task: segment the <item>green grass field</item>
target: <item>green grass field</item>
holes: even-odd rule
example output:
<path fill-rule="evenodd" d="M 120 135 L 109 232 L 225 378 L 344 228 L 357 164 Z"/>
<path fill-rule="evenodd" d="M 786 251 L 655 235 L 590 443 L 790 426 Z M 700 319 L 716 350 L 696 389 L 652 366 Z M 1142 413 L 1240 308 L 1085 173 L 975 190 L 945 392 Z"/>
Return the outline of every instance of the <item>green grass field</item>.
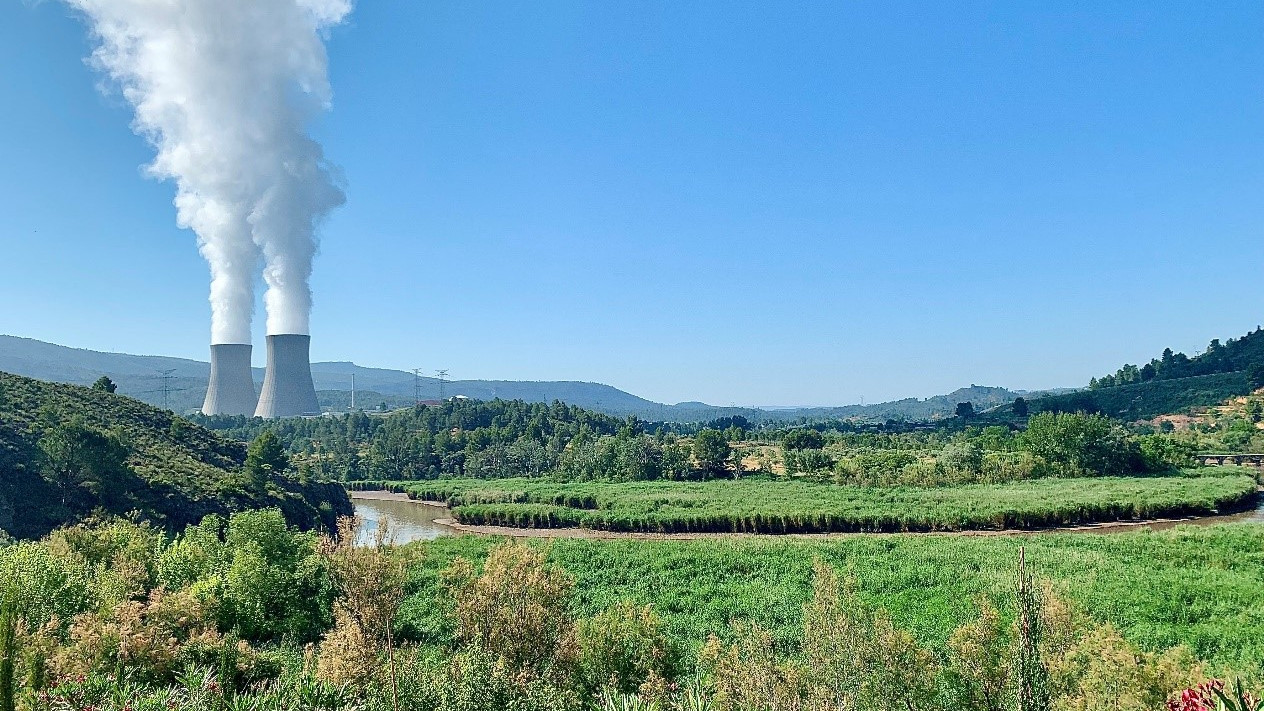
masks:
<path fill-rule="evenodd" d="M 603 482 L 561 483 L 538 479 L 452 480 L 387 484 L 418 499 L 450 502 L 457 520 L 466 524 L 542 528 L 573 527 L 618 531 L 673 532 L 883 532 L 1029 529 L 1099 522 L 1206 514 L 1243 509 L 1255 499 L 1255 479 L 1227 469 L 1216 476 L 1117 478 L 1043 479 L 997 484 L 934 488 L 841 486 L 798 480 L 745 479 L 702 482 Z"/>
<path fill-rule="evenodd" d="M 664 617 L 669 634 L 686 650 L 696 650 L 709 633 L 725 634 L 733 620 L 758 621 L 790 649 L 799 632 L 802 607 L 810 595 L 812 561 L 818 557 L 854 576 L 863 597 L 890 610 L 896 622 L 931 648 L 940 650 L 951 630 L 972 617 L 977 596 L 987 596 L 1007 611 L 1019 550 L 1023 545 L 1037 575 L 1050 580 L 1097 619 L 1115 624 L 1134 642 L 1151 651 L 1185 643 L 1202 659 L 1239 674 L 1261 675 L 1264 658 L 1264 525 L 1243 523 L 1206 527 L 1185 526 L 1169 531 L 1098 535 L 1065 533 L 991 537 L 897 535 L 818 541 L 760 538 L 683 541 L 625 541 L 565 540 L 531 543 L 548 547 L 550 557 L 575 577 L 575 612 L 592 615 L 622 598 L 650 604 Z M 451 637 L 437 604 L 439 572 L 457 555 L 480 561 L 497 538 L 462 536 L 423 543 L 427 557 L 414 574 L 415 592 L 405 605 L 402 631 L 414 638 L 441 645 Z"/>

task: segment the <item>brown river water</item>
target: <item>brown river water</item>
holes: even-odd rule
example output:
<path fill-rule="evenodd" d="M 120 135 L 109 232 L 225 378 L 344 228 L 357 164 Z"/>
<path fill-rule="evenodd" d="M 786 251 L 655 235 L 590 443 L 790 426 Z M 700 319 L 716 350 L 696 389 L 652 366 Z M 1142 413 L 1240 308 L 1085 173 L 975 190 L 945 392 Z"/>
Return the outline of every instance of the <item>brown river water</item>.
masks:
<path fill-rule="evenodd" d="M 392 538 L 397 543 L 432 540 L 440 536 L 455 534 L 455 530 L 437 523 L 437 519 L 447 518 L 451 515 L 446 507 L 427 504 L 410 500 L 405 495 L 382 491 L 368 492 L 351 492 L 356 514 L 364 521 L 360 536 L 362 543 L 372 540 L 382 521 L 388 521 Z"/>
<path fill-rule="evenodd" d="M 364 523 L 361 533 L 361 541 L 371 540 L 382 521 L 388 521 L 393 540 L 397 543 L 432 540 L 441 536 L 468 533 L 530 537 L 633 538 L 651 540 L 683 540 L 724 537 L 746 537 L 758 534 L 616 534 L 578 529 L 510 529 L 491 527 L 468 527 L 450 525 L 451 514 L 444 506 L 410 500 L 406 495 L 383 491 L 350 492 L 356 511 Z M 1169 519 L 1139 522 L 1126 522 L 1054 529 L 1044 532 L 1065 534 L 1080 533 L 1112 533 L 1145 528 L 1164 530 L 1180 525 L 1207 525 L 1238 522 L 1264 523 L 1264 495 L 1256 510 L 1236 514 L 1185 519 Z M 891 534 L 792 534 L 783 537 L 816 539 L 868 535 L 895 535 Z M 1041 531 L 977 531 L 961 534 L 924 534 L 929 535 L 1008 535 L 1032 533 Z"/>

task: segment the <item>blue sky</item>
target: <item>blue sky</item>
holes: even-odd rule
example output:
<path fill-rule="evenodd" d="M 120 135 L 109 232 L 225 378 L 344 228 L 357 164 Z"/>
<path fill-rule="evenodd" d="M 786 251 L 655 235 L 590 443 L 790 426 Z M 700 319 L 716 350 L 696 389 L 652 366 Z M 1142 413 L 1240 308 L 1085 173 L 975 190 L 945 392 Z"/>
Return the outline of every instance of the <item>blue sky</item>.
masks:
<path fill-rule="evenodd" d="M 971 383 L 1033 388 L 1073 385 L 1171 346 L 1191 352 L 1264 323 L 1264 6 L 1257 2 L 1180 3 L 618 2 L 363 2 L 329 41 L 335 108 L 312 130 L 346 175 L 348 202 L 327 224 L 314 276 L 313 357 L 395 368 L 448 368 L 454 378 L 598 380 L 659 401 L 703 400 L 717 404 L 835 404 L 937 394 Z M 129 131 L 130 110 L 82 63 L 90 48 L 82 26 L 59 3 L 0 0 L 0 332 L 96 349 L 205 358 L 209 317 L 206 270 L 191 235 L 175 226 L 172 186 L 142 176 L 152 151 Z"/>

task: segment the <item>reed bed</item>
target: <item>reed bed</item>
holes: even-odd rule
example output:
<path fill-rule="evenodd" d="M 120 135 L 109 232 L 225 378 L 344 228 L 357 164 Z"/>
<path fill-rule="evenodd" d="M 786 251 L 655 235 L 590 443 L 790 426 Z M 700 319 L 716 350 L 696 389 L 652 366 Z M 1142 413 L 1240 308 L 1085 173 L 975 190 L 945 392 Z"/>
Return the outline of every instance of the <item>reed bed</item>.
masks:
<path fill-rule="evenodd" d="M 936 488 L 839 486 L 806 481 L 754 479 L 701 482 L 597 482 L 565 483 L 534 479 L 476 480 L 364 484 L 403 492 L 416 499 L 446 502 L 460 523 L 525 528 L 583 528 L 607 531 L 673 533 L 742 533 L 919 532 L 1022 529 L 1027 530 L 1098 523 L 1209 515 L 1239 511 L 1254 505 L 1257 484 L 1251 477 L 1232 474 L 1212 477 L 1112 477 L 1038 480 Z"/>

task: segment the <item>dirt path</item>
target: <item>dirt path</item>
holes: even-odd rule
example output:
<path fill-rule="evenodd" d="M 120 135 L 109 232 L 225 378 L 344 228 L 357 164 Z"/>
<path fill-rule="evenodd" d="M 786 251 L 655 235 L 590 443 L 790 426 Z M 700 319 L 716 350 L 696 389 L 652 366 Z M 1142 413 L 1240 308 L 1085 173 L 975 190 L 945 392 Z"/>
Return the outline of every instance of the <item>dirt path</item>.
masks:
<path fill-rule="evenodd" d="M 449 529 L 455 533 L 516 538 L 554 539 L 681 541 L 749 538 L 807 540 L 825 540 L 867 536 L 911 535 L 916 536 L 1008 536 L 1047 533 L 1076 534 L 1107 534 L 1147 528 L 1161 530 L 1184 524 L 1201 525 L 1247 521 L 1264 521 L 1264 509 L 1229 515 L 1128 521 L 1038 529 L 977 530 L 903 533 L 854 533 L 850 532 L 773 534 L 763 533 L 726 533 L 722 532 L 694 533 L 619 532 L 577 528 L 525 528 L 494 526 L 479 526 L 462 524 L 451 518 L 437 518 L 434 523 Z M 408 495 L 382 491 L 351 492 L 352 499 L 409 501 L 422 505 L 447 509 L 443 503 L 409 499 Z"/>

